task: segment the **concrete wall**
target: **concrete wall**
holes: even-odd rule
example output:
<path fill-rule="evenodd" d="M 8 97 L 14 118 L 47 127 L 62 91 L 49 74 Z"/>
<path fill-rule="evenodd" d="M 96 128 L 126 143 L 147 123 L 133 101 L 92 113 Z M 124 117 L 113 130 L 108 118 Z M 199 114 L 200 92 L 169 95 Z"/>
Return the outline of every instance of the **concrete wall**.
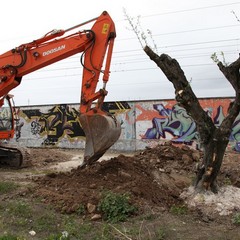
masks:
<path fill-rule="evenodd" d="M 187 144 L 196 147 L 198 136 L 195 124 L 183 108 L 176 104 L 176 100 L 158 100 L 154 101 L 122 102 L 111 102 L 105 103 L 104 107 L 116 115 L 121 124 L 122 131 L 119 140 L 112 148 L 123 151 L 131 151 L 145 148 L 147 146 L 153 146 L 164 140 L 170 140 L 175 143 Z M 16 138 L 20 145 L 31 147 L 54 146 L 64 148 L 84 148 L 85 142 L 84 133 L 78 120 L 79 108 L 79 104 L 60 104 L 60 105 L 17 107 L 20 118 L 17 125 Z M 201 99 L 200 103 L 205 110 L 213 120 L 216 126 L 220 124 L 226 115 L 228 106 L 232 99 L 228 98 L 215 98 L 213 99 Z M 233 126 L 230 140 L 235 149 L 240 151 L 240 136 L 239 123 L 240 117 L 238 117 Z"/>

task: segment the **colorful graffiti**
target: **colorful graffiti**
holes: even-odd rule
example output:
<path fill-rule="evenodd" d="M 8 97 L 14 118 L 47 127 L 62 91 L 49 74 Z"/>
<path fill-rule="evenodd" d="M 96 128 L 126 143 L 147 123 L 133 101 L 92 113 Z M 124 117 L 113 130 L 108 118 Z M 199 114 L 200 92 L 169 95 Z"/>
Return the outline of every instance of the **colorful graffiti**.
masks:
<path fill-rule="evenodd" d="M 25 109 L 21 110 L 21 116 L 30 126 L 30 132 L 32 136 L 39 136 L 43 138 L 42 145 L 55 145 L 64 137 L 71 141 L 71 140 L 75 141 L 77 138 L 85 136 L 84 132 L 81 126 L 79 119 L 79 111 L 75 107 L 71 107 L 66 104 L 60 104 L 53 107 L 47 110 L 47 113 L 43 113 L 41 109 Z M 110 102 L 103 104 L 103 109 L 109 112 L 113 113 L 124 110 L 131 109 L 127 102 Z M 23 122 L 19 123 L 18 121 L 18 126 L 16 134 L 18 140 L 21 136 L 21 129 L 24 124 Z"/>
<path fill-rule="evenodd" d="M 239 114 L 235 121 L 232 127 L 232 129 L 230 137 L 230 141 L 235 141 L 236 143 L 234 147 L 235 150 L 239 152 L 240 152 L 240 117 Z"/>
<path fill-rule="evenodd" d="M 192 118 L 188 115 L 185 109 L 176 104 L 171 108 L 166 107 L 162 104 L 153 104 L 153 109 L 157 111 L 160 117 L 154 117 L 152 120 L 152 127 L 147 129 L 142 139 L 166 139 L 168 135 L 172 136 L 170 138 L 172 142 L 177 143 L 191 144 L 199 139 L 199 135 L 197 131 L 196 125 Z M 234 147 L 236 151 L 240 151 L 240 116 L 238 116 L 233 125 L 230 137 L 230 141 L 235 141 L 236 143 L 235 147 Z M 212 117 L 214 124 L 218 127 L 222 122 L 225 117 L 223 111 L 223 106 L 218 106 L 216 110 L 216 114 L 217 115 L 213 116 L 213 112 L 211 108 L 205 108 L 210 117 Z"/>
<path fill-rule="evenodd" d="M 29 119 L 31 126 L 31 134 L 36 136 L 37 135 L 41 136 L 46 135 L 46 137 L 41 144 L 46 145 L 55 145 L 63 136 L 67 136 L 70 140 L 75 137 L 84 136 L 84 133 L 81 127 L 80 123 L 78 119 L 79 113 L 75 108 L 72 108 L 66 104 L 60 104 L 62 105 L 57 105 L 49 109 L 47 113 L 43 113 L 38 109 L 22 110 L 23 114 Z"/>
<path fill-rule="evenodd" d="M 164 100 L 165 101 L 111 102 L 104 103 L 103 109 L 111 113 L 115 113 L 118 119 L 121 123 L 122 132 L 120 137 L 118 147 L 125 148 L 124 144 L 128 144 L 127 148 L 141 149 L 149 145 L 154 144 L 163 139 L 170 140 L 175 143 L 192 145 L 197 143 L 199 139 L 199 135 L 195 123 L 182 107 L 177 104 L 175 100 Z M 29 142 L 30 146 L 53 145 L 68 147 L 82 146 L 84 134 L 78 119 L 79 113 L 79 104 L 68 105 L 66 104 L 55 105 L 56 106 L 24 107 L 19 111 L 20 119 L 17 123 L 16 130 L 16 138 L 24 144 Z M 226 115 L 229 104 L 233 100 L 229 98 L 218 98 L 214 99 L 200 99 L 200 103 L 203 108 L 209 115 L 212 119 L 217 128 L 219 127 Z M 233 124 L 230 139 L 231 147 L 234 143 L 235 150 L 240 152 L 240 114 Z"/>
<path fill-rule="evenodd" d="M 155 139 L 166 138 L 167 133 L 171 134 L 174 137 L 170 140 L 176 143 L 180 143 L 191 144 L 193 141 L 198 139 L 198 135 L 196 129 L 196 125 L 192 118 L 187 114 L 185 109 L 176 104 L 172 109 L 165 108 L 163 104 L 154 104 L 153 107 L 161 116 L 161 118 L 153 118 L 152 121 L 153 126 L 147 130 L 143 138 L 150 139 Z"/>

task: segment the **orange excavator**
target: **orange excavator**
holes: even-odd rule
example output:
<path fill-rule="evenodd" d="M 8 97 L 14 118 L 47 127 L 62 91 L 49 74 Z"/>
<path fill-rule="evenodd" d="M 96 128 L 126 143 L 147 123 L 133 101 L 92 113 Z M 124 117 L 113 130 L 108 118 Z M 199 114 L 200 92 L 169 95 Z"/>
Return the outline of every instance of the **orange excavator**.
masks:
<path fill-rule="evenodd" d="M 24 164 L 24 155 L 20 148 L 9 146 L 4 143 L 14 137 L 14 108 L 12 102 L 12 97 L 8 92 L 20 85 L 23 76 L 56 62 L 67 58 L 78 53 L 82 53 L 80 59 L 83 70 L 80 103 L 80 113 L 79 120 L 86 136 L 86 139 L 83 166 L 94 163 L 117 141 L 120 135 L 121 128 L 119 123 L 115 117 L 102 109 L 104 99 L 107 94 L 106 85 L 109 79 L 111 60 L 114 42 L 116 36 L 115 25 L 108 12 L 104 11 L 100 16 L 65 30 L 53 30 L 42 37 L 29 43 L 23 44 L 1 55 L 0 56 L 0 139 L 1 143 L 0 148 L 0 161 L 8 164 L 9 166 L 20 167 Z M 97 90 L 97 85 L 101 73 L 103 84 L 101 89 Z M 87 25 L 92 23 L 92 27 L 87 30 L 81 30 L 82 26 Z"/>

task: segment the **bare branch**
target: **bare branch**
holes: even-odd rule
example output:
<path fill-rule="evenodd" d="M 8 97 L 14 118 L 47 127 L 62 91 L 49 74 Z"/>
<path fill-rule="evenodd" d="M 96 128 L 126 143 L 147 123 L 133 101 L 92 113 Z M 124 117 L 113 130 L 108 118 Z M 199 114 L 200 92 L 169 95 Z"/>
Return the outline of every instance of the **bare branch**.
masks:
<path fill-rule="evenodd" d="M 183 71 L 177 61 L 166 54 L 162 54 L 159 56 L 150 48 L 147 45 L 144 50 L 151 60 L 155 62 L 157 65 L 163 72 L 170 82 L 172 82 L 175 89 L 176 99 L 186 110 L 191 117 L 193 118 L 196 123 L 202 142 L 207 142 L 215 128 L 211 118 L 208 115 L 201 107 L 196 96 L 192 90 L 190 84 L 187 80 Z"/>
<path fill-rule="evenodd" d="M 224 75 L 229 82 L 233 87 L 237 95 L 239 94 L 240 86 L 240 72 L 239 74 L 240 66 L 240 56 L 236 61 L 232 63 L 228 66 L 223 66 L 225 65 L 221 62 L 217 62 L 219 63 L 217 64 L 220 70 Z"/>
<path fill-rule="evenodd" d="M 137 38 L 143 49 L 144 49 L 144 46 L 149 46 L 150 48 L 150 44 L 148 42 L 148 38 L 149 36 L 153 45 L 153 49 L 158 53 L 157 45 L 156 44 L 153 38 L 152 33 L 148 28 L 147 31 L 147 35 L 145 32 L 142 27 L 140 20 L 141 16 L 137 16 L 137 20 L 135 24 L 134 22 L 134 18 L 130 17 L 127 13 L 126 9 L 124 7 L 123 11 L 126 18 L 133 31 L 137 37 Z"/>

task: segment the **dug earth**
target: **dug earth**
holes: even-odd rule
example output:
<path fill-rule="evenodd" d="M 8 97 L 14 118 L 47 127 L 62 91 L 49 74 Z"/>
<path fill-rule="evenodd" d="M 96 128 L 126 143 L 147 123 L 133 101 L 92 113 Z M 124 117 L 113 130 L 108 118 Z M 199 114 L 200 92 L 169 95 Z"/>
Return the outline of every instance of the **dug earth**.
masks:
<path fill-rule="evenodd" d="M 17 171 L 13 171 L 5 169 L 1 169 L 1 180 L 15 180 L 22 183 L 31 182 L 33 187 L 25 189 L 21 194 L 27 197 L 36 198 L 41 198 L 42 203 L 53 206 L 59 212 L 65 214 L 73 214 L 79 211 L 80 205 L 86 209 L 84 218 L 91 220 L 102 220 L 102 216 L 98 211 L 97 207 L 101 198 L 103 191 L 109 191 L 122 194 L 128 193 L 131 198 L 131 203 L 136 206 L 138 210 L 136 214 L 139 216 L 148 212 L 168 215 L 176 206 L 185 206 L 188 210 L 187 221 L 188 225 L 192 226 L 193 236 L 197 227 L 192 225 L 197 222 L 209 227 L 213 224 L 213 227 L 221 226 L 225 225 L 227 231 L 231 230 L 235 232 L 240 232 L 239 225 L 233 225 L 232 220 L 233 214 L 240 214 L 240 157 L 238 153 L 232 151 L 226 152 L 221 170 L 218 179 L 221 188 L 217 195 L 210 193 L 195 193 L 190 186 L 194 182 L 196 165 L 202 160 L 202 152 L 192 149 L 185 145 L 179 146 L 175 146 L 170 143 L 166 143 L 161 145 L 131 154 L 121 154 L 114 152 L 107 152 L 99 161 L 82 169 L 78 166 L 82 163 L 82 152 L 74 149 L 30 149 L 31 166 Z M 174 221 L 171 216 L 169 221 Z M 202 239 L 200 238 L 188 238 L 191 239 Z"/>

